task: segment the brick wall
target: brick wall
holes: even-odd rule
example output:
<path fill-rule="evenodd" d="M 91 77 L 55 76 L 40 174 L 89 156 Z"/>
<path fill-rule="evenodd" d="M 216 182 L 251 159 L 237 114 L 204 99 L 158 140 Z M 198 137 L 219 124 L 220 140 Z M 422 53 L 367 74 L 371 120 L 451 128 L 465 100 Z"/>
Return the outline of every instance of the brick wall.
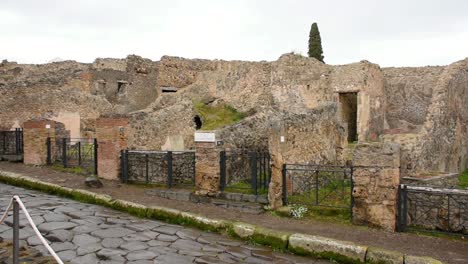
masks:
<path fill-rule="evenodd" d="M 107 179 L 111 179 L 115 180 L 119 179 L 120 171 L 120 151 L 127 148 L 127 144 L 128 118 L 124 117 L 110 117 L 106 118 L 100 118 L 96 120 L 96 136 L 98 143 L 98 176 Z"/>
<path fill-rule="evenodd" d="M 24 164 L 37 165 L 45 165 L 47 162 L 47 147 L 46 143 L 47 137 L 55 138 L 56 122 L 51 120 L 32 120 L 24 122 L 23 138 L 24 142 Z M 46 128 L 46 125 L 50 125 L 50 128 Z"/>

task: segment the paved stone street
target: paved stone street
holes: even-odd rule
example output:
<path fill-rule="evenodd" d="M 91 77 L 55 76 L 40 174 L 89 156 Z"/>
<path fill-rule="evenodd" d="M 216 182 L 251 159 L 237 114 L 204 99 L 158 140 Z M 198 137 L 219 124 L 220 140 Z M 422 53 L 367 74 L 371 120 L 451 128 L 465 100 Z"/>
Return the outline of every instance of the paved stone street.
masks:
<path fill-rule="evenodd" d="M 249 245 L 220 235 L 156 221 L 136 218 L 130 215 L 98 206 L 80 203 L 75 201 L 6 185 L 0 183 L 0 209 L 2 213 L 13 194 L 18 194 L 29 211 L 40 231 L 51 243 L 52 247 L 64 261 L 72 263 L 82 263 L 86 264 L 97 263 L 197 263 L 314 263 L 315 260 L 274 252 L 267 248 Z M 46 252 L 27 223 L 24 214 L 20 213 L 21 225 L 20 236 L 22 243 L 26 243 L 42 252 Z M 0 237 L 4 239 L 12 239 L 12 220 L 11 215 L 4 224 L 0 225 Z M 315 263 L 329 263 L 321 261 L 315 261 Z"/>

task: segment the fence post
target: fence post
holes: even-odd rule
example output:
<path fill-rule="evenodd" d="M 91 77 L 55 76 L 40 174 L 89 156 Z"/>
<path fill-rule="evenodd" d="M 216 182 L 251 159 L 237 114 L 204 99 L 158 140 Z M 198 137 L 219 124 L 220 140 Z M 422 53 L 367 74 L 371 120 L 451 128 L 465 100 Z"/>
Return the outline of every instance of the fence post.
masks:
<path fill-rule="evenodd" d="M 282 167 L 282 198 L 283 206 L 287 205 L 287 175 L 286 164 L 283 164 Z"/>
<path fill-rule="evenodd" d="M 149 155 L 147 154 L 145 154 L 145 181 L 147 185 L 149 182 Z"/>
<path fill-rule="evenodd" d="M 125 183 L 128 183 L 128 150 L 125 150 L 124 159 L 124 177 Z"/>
<path fill-rule="evenodd" d="M 46 141 L 47 153 L 47 157 L 46 159 L 47 165 L 51 165 L 52 164 L 51 153 L 51 138 L 49 137 L 47 137 Z"/>
<path fill-rule="evenodd" d="M 78 144 L 78 166 L 81 166 L 82 161 L 81 152 L 81 141 L 78 141 L 77 146 Z"/>
<path fill-rule="evenodd" d="M 402 217 L 403 217 L 402 227 L 402 231 L 405 231 L 407 223 L 407 217 L 408 211 L 407 202 L 407 187 L 408 186 L 404 185 L 402 190 L 403 192 L 403 213 Z"/>
<path fill-rule="evenodd" d="M 94 151 L 93 155 L 94 153 L 94 174 L 97 175 L 98 175 L 98 143 L 97 138 L 94 138 L 93 143 Z"/>
<path fill-rule="evenodd" d="M 353 193 L 354 189 L 354 182 L 353 178 L 354 168 L 351 164 L 350 169 L 350 182 L 351 188 L 350 192 L 351 198 L 350 212 L 351 216 L 351 221 L 353 218 L 353 211 L 355 200 L 354 202 L 354 197 Z"/>
<path fill-rule="evenodd" d="M 168 188 L 172 188 L 173 175 L 172 160 L 173 162 L 172 151 L 168 151 L 167 153 L 167 157 L 168 175 L 167 184 Z"/>
<path fill-rule="evenodd" d="M 319 172 L 319 168 L 317 168 L 317 170 L 315 172 L 315 205 L 318 205 L 319 203 L 319 185 L 318 180 Z"/>
<path fill-rule="evenodd" d="M 223 192 L 225 188 L 226 184 L 226 154 L 225 150 L 222 150 L 220 153 L 220 191 Z"/>
<path fill-rule="evenodd" d="M 124 150 L 121 150 L 120 153 L 120 164 L 121 172 L 120 179 L 122 183 L 126 182 L 124 180 L 125 170 L 125 166 L 124 162 L 125 160 L 124 156 L 125 154 Z"/>
<path fill-rule="evenodd" d="M 14 264 L 18 264 L 19 262 L 19 220 L 20 222 L 19 215 L 19 205 L 15 198 L 13 200 L 13 262 Z"/>
<path fill-rule="evenodd" d="M 397 230 L 398 232 L 402 232 L 402 196 L 402 192 L 401 185 L 398 185 L 397 193 L 398 197 L 397 203 L 398 201 L 397 208 Z"/>
<path fill-rule="evenodd" d="M 15 131 L 15 145 L 16 155 L 19 155 L 20 153 L 20 133 L 19 128 L 16 128 Z"/>
<path fill-rule="evenodd" d="M 63 138 L 62 141 L 62 160 L 64 168 L 68 167 L 67 166 L 67 143 L 66 138 Z"/>
<path fill-rule="evenodd" d="M 251 170 L 251 184 L 254 191 L 255 196 L 256 195 L 258 194 L 257 185 L 257 172 L 258 174 L 257 167 L 257 153 L 255 152 L 250 152 L 250 156 Z"/>

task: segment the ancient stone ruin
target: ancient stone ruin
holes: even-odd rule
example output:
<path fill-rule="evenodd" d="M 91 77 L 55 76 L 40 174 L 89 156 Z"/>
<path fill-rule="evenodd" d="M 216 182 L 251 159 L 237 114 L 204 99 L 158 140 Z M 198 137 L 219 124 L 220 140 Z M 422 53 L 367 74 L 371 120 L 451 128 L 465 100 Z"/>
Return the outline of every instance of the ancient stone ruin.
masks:
<path fill-rule="evenodd" d="M 118 154 L 121 149 L 135 150 L 170 151 L 190 150 L 195 148 L 194 132 L 205 128 L 209 121 L 223 122 L 222 118 L 206 112 L 206 108 L 220 109 L 237 114 L 235 121 L 211 127 L 222 144 L 222 149 L 250 149 L 271 152 L 272 179 L 269 196 L 271 206 L 281 206 L 281 165 L 289 163 L 337 165 L 379 163 L 384 169 L 378 171 L 356 170 L 355 174 L 358 180 L 354 195 L 357 202 L 365 203 L 370 207 L 355 212 L 377 225 L 381 220 L 371 218 L 386 210 L 396 214 L 396 187 L 403 179 L 412 180 L 433 175 L 452 175 L 468 168 L 468 58 L 445 66 L 382 68 L 375 64 L 365 61 L 344 65 L 326 65 L 314 59 L 291 53 L 282 55 L 278 60 L 256 62 L 189 59 L 165 56 L 158 62 L 132 55 L 124 59 L 97 59 L 90 64 L 67 61 L 38 65 L 20 64 L 4 61 L 0 65 L 0 126 L 7 130 L 21 127 L 31 119 L 48 119 L 63 124 L 72 137 L 106 137 L 107 132 L 115 136 L 105 142 L 118 142 L 118 148 L 104 145 L 109 151 L 98 149 L 108 160 L 99 168 L 104 177 L 111 178 L 118 172 Z M 369 173 L 382 176 L 374 189 L 366 189 Z M 220 162 L 207 159 L 203 169 L 205 174 L 213 169 L 210 164 Z M 106 121 L 98 118 L 118 116 L 117 121 Z M 218 153 L 221 147 L 203 147 Z M 384 199 L 380 187 L 386 190 Z M 380 201 L 388 201 L 383 208 Z M 219 171 L 215 171 L 216 177 L 219 181 Z M 115 127 L 108 126 L 117 122 Z"/>

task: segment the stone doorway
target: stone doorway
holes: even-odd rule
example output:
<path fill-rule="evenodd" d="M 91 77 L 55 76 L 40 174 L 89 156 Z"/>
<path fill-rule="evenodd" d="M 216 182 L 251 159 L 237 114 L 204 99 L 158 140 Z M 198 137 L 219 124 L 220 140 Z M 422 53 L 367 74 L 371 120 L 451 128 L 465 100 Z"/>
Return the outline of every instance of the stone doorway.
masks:
<path fill-rule="evenodd" d="M 358 140 L 357 127 L 357 92 L 348 92 L 346 93 L 340 93 L 339 98 L 341 113 L 341 117 L 343 122 L 347 123 L 348 127 L 348 142 L 354 142 Z"/>

